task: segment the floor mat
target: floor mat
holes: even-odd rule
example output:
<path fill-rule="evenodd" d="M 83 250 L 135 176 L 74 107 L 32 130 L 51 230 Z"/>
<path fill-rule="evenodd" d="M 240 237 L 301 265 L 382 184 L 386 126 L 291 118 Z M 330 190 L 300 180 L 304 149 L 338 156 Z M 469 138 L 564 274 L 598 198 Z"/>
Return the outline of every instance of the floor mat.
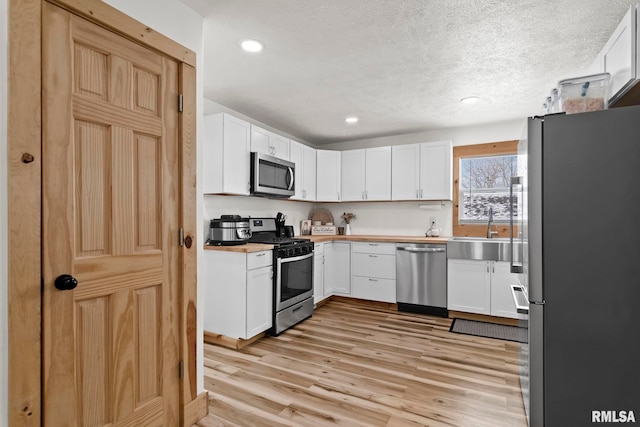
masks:
<path fill-rule="evenodd" d="M 450 328 L 450 332 L 497 339 L 526 343 L 528 342 L 528 338 L 527 329 L 522 327 L 505 325 L 455 318 Z"/>

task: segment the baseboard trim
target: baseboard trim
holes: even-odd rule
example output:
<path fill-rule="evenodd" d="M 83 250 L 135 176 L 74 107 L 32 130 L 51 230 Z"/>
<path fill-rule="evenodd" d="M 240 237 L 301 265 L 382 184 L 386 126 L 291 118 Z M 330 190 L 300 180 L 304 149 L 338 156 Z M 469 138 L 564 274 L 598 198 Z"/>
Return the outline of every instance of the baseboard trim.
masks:
<path fill-rule="evenodd" d="M 459 318 L 468 320 L 472 320 L 486 322 L 500 324 L 512 326 L 519 326 L 519 320 L 517 319 L 501 317 L 479 314 L 453 311 L 449 311 L 448 318 Z"/>
<path fill-rule="evenodd" d="M 188 427 L 193 425 L 208 415 L 208 392 L 206 390 L 201 393 L 192 401 L 187 404 L 184 409 L 183 426 Z"/>
<path fill-rule="evenodd" d="M 204 332 L 204 342 L 211 344 L 216 345 L 235 350 L 239 350 L 264 337 L 267 334 L 264 332 L 259 334 L 249 339 L 232 338 L 221 334 L 217 334 L 205 331 Z"/>
<path fill-rule="evenodd" d="M 397 311 L 398 307 L 396 303 L 393 303 L 377 301 L 368 300 L 351 297 L 345 296 L 332 295 L 324 301 L 332 300 L 330 301 L 336 301 L 354 304 L 373 307 L 386 309 L 393 310 Z"/>

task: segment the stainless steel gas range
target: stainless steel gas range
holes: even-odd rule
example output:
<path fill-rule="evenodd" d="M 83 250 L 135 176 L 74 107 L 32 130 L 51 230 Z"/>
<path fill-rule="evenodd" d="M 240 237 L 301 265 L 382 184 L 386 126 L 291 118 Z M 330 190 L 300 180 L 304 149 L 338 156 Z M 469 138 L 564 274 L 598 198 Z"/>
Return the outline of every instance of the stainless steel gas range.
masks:
<path fill-rule="evenodd" d="M 314 245 L 310 240 L 283 236 L 283 228 L 277 223 L 275 218 L 250 218 L 250 227 L 252 234 L 250 241 L 254 243 L 274 244 L 273 259 L 274 279 L 273 283 L 274 289 L 273 328 L 269 331 L 274 336 L 312 315 L 314 306 L 313 297 L 313 253 Z"/>

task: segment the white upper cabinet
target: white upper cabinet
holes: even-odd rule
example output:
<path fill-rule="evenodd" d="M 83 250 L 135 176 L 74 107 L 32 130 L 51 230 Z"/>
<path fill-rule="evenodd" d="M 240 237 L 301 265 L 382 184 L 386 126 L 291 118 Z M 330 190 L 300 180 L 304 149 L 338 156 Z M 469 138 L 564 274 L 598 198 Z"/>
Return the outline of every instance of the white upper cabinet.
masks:
<path fill-rule="evenodd" d="M 251 151 L 253 151 L 265 154 L 285 160 L 289 160 L 289 139 L 270 131 L 266 130 L 254 125 L 251 125 Z"/>
<path fill-rule="evenodd" d="M 344 151 L 342 153 L 342 200 L 348 201 L 365 200 L 391 200 L 391 146 L 374 148 Z"/>
<path fill-rule="evenodd" d="M 391 173 L 392 169 L 391 154 L 391 147 L 382 147 L 366 149 L 365 200 L 391 200 Z"/>
<path fill-rule="evenodd" d="M 316 190 L 317 168 L 317 157 L 316 150 L 310 147 L 303 146 L 303 173 L 304 195 L 304 200 L 316 201 Z"/>
<path fill-rule="evenodd" d="M 316 150 L 316 162 L 317 168 L 316 175 L 317 179 L 316 186 L 316 201 L 341 201 L 341 152 L 328 150 Z"/>
<path fill-rule="evenodd" d="M 316 201 L 316 150 L 303 144 L 290 140 L 290 159 L 295 165 L 295 194 L 292 199 L 311 201 Z"/>
<path fill-rule="evenodd" d="M 452 200 L 452 169 L 453 149 L 451 140 L 416 144 L 392 146 L 392 200 Z"/>
<path fill-rule="evenodd" d="M 635 7 L 631 7 L 622 20 L 614 32 L 602 51 L 603 71 L 611 74 L 610 94 L 613 100 L 618 98 L 624 94 L 631 86 L 635 81 L 637 76 L 636 71 L 636 14 Z"/>
<path fill-rule="evenodd" d="M 631 6 L 597 57 L 590 70 L 593 72 L 608 72 L 611 76 L 609 91 L 609 103 L 616 103 L 635 85 L 640 78 L 638 71 L 640 70 L 640 55 L 638 55 L 638 48 L 640 48 L 640 44 L 638 40 L 640 36 L 637 30 L 637 6 Z"/>
<path fill-rule="evenodd" d="M 405 145 L 392 146 L 392 200 L 415 200 L 420 199 L 420 144 L 409 144 Z"/>
<path fill-rule="evenodd" d="M 364 200 L 365 182 L 365 152 L 364 148 L 359 150 L 354 150 L 344 151 L 341 153 L 342 159 L 342 200 L 346 201 L 359 200 Z"/>
<path fill-rule="evenodd" d="M 203 190 L 204 194 L 219 193 L 249 195 L 250 189 L 250 123 L 224 113 L 204 116 L 204 132 L 205 140 L 203 146 Z"/>
<path fill-rule="evenodd" d="M 451 141 L 441 141 L 421 144 L 420 149 L 420 198 L 426 200 L 452 200 L 452 184 L 453 176 L 452 174 L 453 150 Z"/>

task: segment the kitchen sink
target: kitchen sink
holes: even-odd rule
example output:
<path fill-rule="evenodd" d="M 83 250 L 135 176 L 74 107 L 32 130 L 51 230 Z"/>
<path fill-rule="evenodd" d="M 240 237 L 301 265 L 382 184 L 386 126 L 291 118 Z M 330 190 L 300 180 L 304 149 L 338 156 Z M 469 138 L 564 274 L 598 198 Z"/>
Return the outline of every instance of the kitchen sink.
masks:
<path fill-rule="evenodd" d="M 507 261 L 511 261 L 511 246 L 510 239 L 506 238 L 492 238 L 490 239 L 482 237 L 453 237 L 447 243 L 447 257 L 455 259 L 484 260 Z M 514 244 L 518 244 L 516 241 Z"/>

